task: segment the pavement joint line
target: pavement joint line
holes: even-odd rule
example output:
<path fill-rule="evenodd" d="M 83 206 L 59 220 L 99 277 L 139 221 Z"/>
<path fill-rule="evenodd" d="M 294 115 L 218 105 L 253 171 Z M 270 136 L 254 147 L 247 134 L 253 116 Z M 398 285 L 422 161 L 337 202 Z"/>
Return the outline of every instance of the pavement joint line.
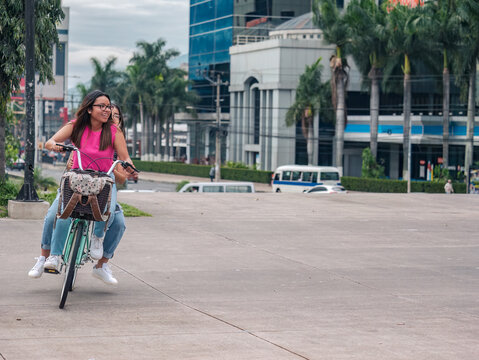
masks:
<path fill-rule="evenodd" d="M 0 353 L 1 358 L 4 360 L 6 360 L 6 358 Z"/>
<path fill-rule="evenodd" d="M 310 360 L 310 359 L 296 352 L 285 347 L 275 343 L 252 332 L 232 323 L 211 314 L 207 312 L 194 307 L 183 302 L 177 299 L 145 281 L 139 277 L 133 274 L 117 264 L 113 263 L 113 265 L 149 287 L 167 297 L 173 301 L 189 309 L 204 315 L 229 326 L 239 330 L 262 341 L 279 348 L 289 353 L 299 357 L 306 360 Z"/>

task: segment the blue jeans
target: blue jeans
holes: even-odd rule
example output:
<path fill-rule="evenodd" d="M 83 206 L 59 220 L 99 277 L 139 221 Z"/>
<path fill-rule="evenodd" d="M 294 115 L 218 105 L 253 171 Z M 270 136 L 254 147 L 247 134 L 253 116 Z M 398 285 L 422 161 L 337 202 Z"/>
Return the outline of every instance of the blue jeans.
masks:
<path fill-rule="evenodd" d="M 51 249 L 51 255 L 61 255 L 66 239 L 72 219 L 58 219 L 54 230 L 53 226 L 58 206 L 59 198 L 59 191 L 56 197 L 45 216 L 41 244 L 42 249 Z M 110 207 L 111 214 L 108 222 L 107 229 L 103 244 L 104 251 L 103 256 L 106 258 L 112 258 L 115 251 L 121 239 L 126 228 L 123 211 L 116 201 L 117 195 L 116 184 L 112 190 L 112 195 Z M 95 222 L 94 227 L 95 236 L 102 237 L 104 233 L 105 222 Z M 115 209 L 113 212 L 111 209 Z"/>

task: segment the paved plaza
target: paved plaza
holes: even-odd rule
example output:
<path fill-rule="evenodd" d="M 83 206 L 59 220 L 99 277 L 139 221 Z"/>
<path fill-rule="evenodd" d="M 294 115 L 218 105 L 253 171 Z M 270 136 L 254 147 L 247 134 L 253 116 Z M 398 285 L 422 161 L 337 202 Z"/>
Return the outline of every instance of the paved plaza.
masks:
<path fill-rule="evenodd" d="M 344 195 L 278 194 L 266 193 L 242 194 L 120 193 L 120 200 L 152 214 L 152 217 L 128 218 L 126 233 L 111 264 L 120 285 L 113 288 L 91 277 L 91 263 L 80 270 L 75 291 L 69 295 L 64 310 L 58 308 L 63 276 L 45 274 L 39 279 L 29 279 L 27 273 L 39 253 L 42 220 L 0 219 L 0 236 L 2 247 L 0 254 L 0 360 L 58 359 L 85 360 L 180 359 L 268 359 L 453 360 L 471 360 L 479 358 L 479 196 L 472 195 L 351 193 Z"/>

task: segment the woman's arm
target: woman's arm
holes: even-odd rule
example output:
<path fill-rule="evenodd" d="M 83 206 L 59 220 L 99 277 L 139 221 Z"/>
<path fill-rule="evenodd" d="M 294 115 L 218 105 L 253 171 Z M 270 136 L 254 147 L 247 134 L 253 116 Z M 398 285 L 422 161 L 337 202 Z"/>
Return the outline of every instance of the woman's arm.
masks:
<path fill-rule="evenodd" d="M 128 162 L 133 165 L 133 163 L 128 153 L 126 142 L 123 134 L 121 131 L 117 131 L 115 138 L 114 145 L 115 150 L 119 159 Z M 131 168 L 127 168 L 126 171 L 127 172 L 131 174 L 135 177 L 137 177 L 137 173 L 132 170 Z"/>
<path fill-rule="evenodd" d="M 54 134 L 45 144 L 45 148 L 49 150 L 52 150 L 56 152 L 60 152 L 63 151 L 62 147 L 55 145 L 57 143 L 63 143 L 68 139 L 70 138 L 72 133 L 73 127 L 73 123 L 69 122 Z"/>

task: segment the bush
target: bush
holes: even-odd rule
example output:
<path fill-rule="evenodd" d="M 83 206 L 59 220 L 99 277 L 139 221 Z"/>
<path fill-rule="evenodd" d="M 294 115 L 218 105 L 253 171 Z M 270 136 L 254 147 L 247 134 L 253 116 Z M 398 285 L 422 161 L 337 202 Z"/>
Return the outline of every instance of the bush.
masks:
<path fill-rule="evenodd" d="M 141 171 L 164 173 L 200 177 L 209 178 L 210 165 L 199 165 L 169 162 L 137 161 L 135 163 L 135 167 Z M 268 171 L 255 170 L 236 168 L 221 167 L 221 175 L 222 179 L 231 180 L 257 182 L 270 184 L 272 172 Z"/>
<path fill-rule="evenodd" d="M 17 196 L 20 189 L 20 187 L 12 182 L 8 181 L 0 181 L 0 206 L 7 206 L 8 204 L 8 200 L 12 200 L 16 199 Z"/>
<path fill-rule="evenodd" d="M 377 163 L 369 148 L 365 148 L 362 153 L 362 177 L 367 178 L 385 178 L 384 171 L 384 167 Z"/>
<path fill-rule="evenodd" d="M 352 177 L 345 176 L 340 179 L 342 184 L 347 190 L 356 191 L 386 193 L 407 193 L 407 181 L 403 180 L 375 179 Z M 438 182 L 416 181 L 411 181 L 411 192 L 442 193 L 444 193 L 444 183 Z M 453 183 L 455 193 L 466 193 L 466 184 L 462 183 Z"/>

